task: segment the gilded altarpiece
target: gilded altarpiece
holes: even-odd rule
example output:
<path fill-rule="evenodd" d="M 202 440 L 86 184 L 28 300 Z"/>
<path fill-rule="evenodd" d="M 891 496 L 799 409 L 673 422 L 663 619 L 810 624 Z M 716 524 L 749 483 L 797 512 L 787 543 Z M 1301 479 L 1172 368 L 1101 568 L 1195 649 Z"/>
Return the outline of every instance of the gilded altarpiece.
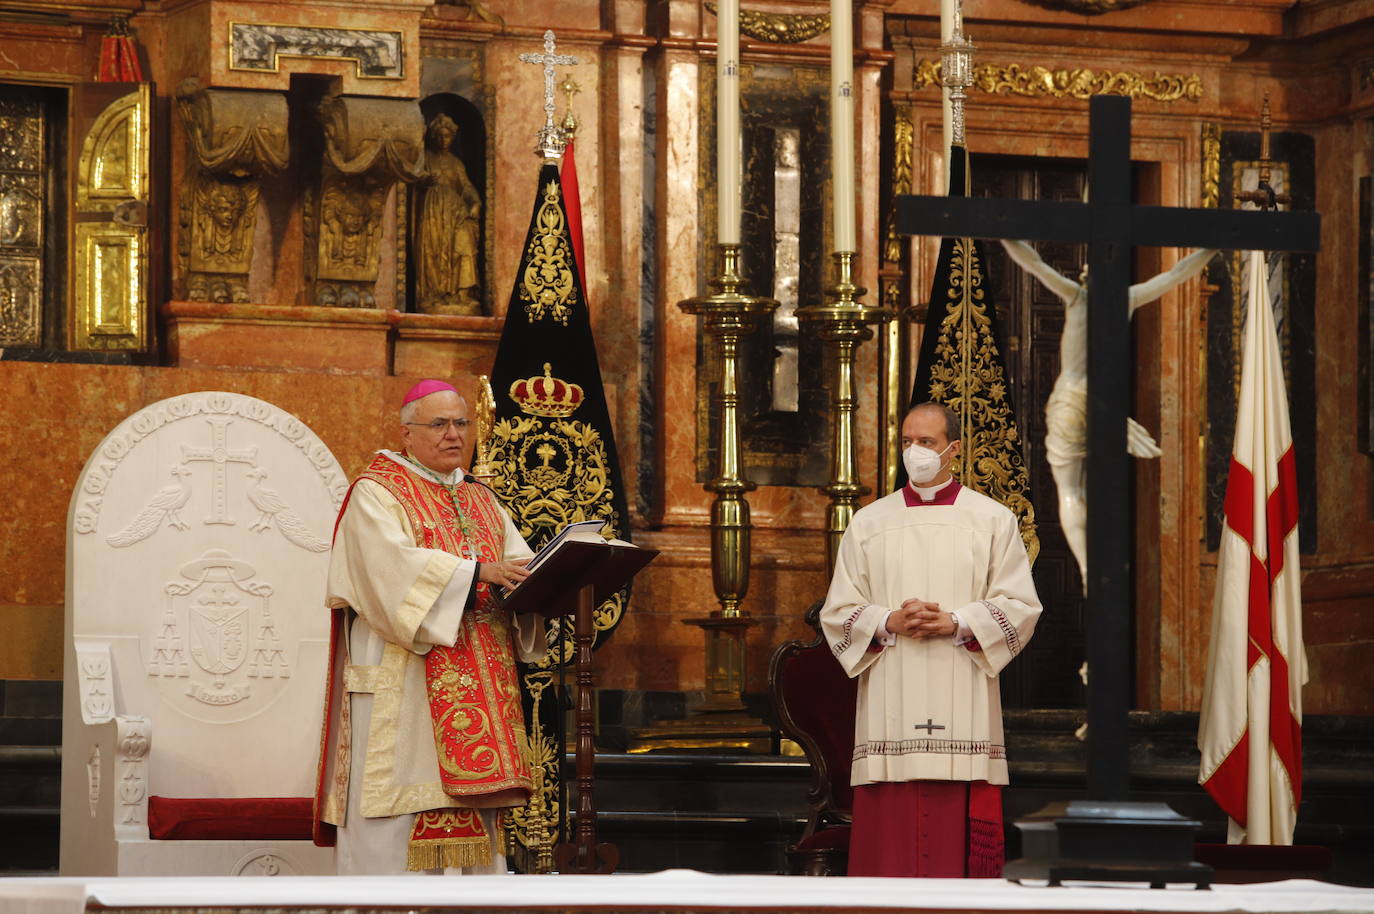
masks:
<path fill-rule="evenodd" d="M 46 120 L 43 105 L 33 94 L 6 88 L 0 96 L 0 347 L 37 347 L 42 344 L 43 322 L 45 176 Z"/>
<path fill-rule="evenodd" d="M 742 458 L 746 477 L 757 484 L 805 486 L 824 485 L 829 474 L 829 356 L 813 334 L 801 334 L 795 309 L 821 300 L 829 270 L 826 201 L 830 200 L 829 173 L 828 71 L 780 64 L 745 64 L 741 66 L 741 121 L 743 156 L 741 259 L 746 288 L 750 293 L 777 299 L 780 304 L 772 319 L 741 340 L 740 406 Z M 720 368 L 714 346 L 700 333 L 697 347 L 696 476 L 703 483 L 711 477 L 718 449 L 718 426 L 712 394 Z M 711 227 L 703 251 L 715 249 L 715 69 L 702 68 L 700 147 L 703 224 Z"/>

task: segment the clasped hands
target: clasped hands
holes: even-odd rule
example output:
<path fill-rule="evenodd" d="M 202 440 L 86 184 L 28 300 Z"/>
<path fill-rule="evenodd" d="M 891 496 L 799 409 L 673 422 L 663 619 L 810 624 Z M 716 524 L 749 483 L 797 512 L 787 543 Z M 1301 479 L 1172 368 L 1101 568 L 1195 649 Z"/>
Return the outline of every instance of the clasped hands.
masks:
<path fill-rule="evenodd" d="M 531 558 L 513 560 L 493 562 L 484 562 L 480 563 L 479 580 L 497 587 L 508 588 L 514 588 L 532 573 L 525 567 Z"/>
<path fill-rule="evenodd" d="M 887 618 L 886 627 L 888 632 L 897 635 L 910 637 L 917 640 L 940 636 L 954 636 L 957 630 L 952 614 L 941 610 L 939 604 L 913 598 L 904 601 L 899 609 L 892 611 Z"/>

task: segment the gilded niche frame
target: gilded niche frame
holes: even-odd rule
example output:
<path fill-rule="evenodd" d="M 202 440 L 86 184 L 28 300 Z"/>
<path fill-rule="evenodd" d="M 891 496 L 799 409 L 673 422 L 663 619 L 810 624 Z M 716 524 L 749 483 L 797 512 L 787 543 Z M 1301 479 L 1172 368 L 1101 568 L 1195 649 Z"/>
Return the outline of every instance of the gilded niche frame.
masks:
<path fill-rule="evenodd" d="M 828 70 L 785 63 L 743 63 L 740 68 L 741 120 L 743 151 L 741 253 L 746 292 L 773 298 L 772 181 L 774 165 L 771 137 L 778 128 L 800 128 L 799 166 L 801 207 L 797 303 L 802 306 L 822 300 L 831 247 Z M 763 321 L 756 331 L 740 340 L 740 407 L 741 457 L 744 477 L 759 485 L 821 486 L 828 482 L 830 429 L 829 388 L 833 355 L 810 333 L 798 332 L 798 409 L 796 413 L 772 410 L 772 370 L 774 359 L 774 323 Z M 700 70 L 699 177 L 704 252 L 717 250 L 716 143 L 716 76 L 712 65 Z M 710 479 L 718 450 L 718 423 L 711 394 L 720 372 L 719 357 L 705 334 L 698 334 L 696 361 L 696 479 L 703 483 Z M 718 267 L 709 256 L 700 266 L 703 276 L 710 277 Z"/>

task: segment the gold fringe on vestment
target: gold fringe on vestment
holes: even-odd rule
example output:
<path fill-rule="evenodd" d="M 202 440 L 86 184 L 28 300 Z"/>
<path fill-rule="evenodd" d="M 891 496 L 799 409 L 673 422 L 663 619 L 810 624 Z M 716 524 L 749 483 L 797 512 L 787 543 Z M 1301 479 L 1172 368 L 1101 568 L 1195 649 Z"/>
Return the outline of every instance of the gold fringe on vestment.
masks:
<path fill-rule="evenodd" d="M 421 871 L 445 868 L 464 868 L 490 865 L 492 861 L 490 840 L 485 836 L 475 837 L 432 839 L 410 844 L 407 853 L 407 869 L 411 871 Z"/>

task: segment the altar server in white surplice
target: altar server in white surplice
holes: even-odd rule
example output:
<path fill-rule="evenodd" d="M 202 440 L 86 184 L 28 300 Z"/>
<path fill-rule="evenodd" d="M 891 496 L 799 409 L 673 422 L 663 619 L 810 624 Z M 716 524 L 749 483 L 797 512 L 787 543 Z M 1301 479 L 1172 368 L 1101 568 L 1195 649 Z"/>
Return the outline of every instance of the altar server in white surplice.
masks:
<path fill-rule="evenodd" d="M 828 642 L 847 674 L 859 678 L 852 778 L 855 792 L 849 875 L 960 877 L 1000 875 L 1004 859 L 1000 789 L 1009 782 L 997 675 L 1028 643 L 1041 610 L 1016 518 L 1005 506 L 958 484 L 949 469 L 960 448 L 958 419 L 944 406 L 927 402 L 913 408 L 902 422 L 903 458 L 911 483 L 856 512 L 844 535 L 821 619 Z"/>

